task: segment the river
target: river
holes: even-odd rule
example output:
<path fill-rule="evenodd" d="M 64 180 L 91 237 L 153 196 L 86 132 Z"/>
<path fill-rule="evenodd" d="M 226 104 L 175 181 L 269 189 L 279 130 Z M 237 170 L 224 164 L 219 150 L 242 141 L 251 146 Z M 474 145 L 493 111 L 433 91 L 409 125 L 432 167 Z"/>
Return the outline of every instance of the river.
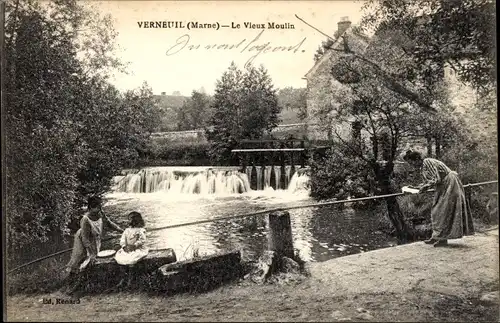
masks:
<path fill-rule="evenodd" d="M 313 202 L 309 195 L 309 176 L 295 168 L 260 168 L 256 176 L 255 169 L 246 173 L 240 173 L 233 169 L 206 167 L 151 167 L 138 171 L 130 170 L 115 178 L 114 190 L 106 196 L 107 202 L 104 208 L 104 212 L 125 217 L 130 211 L 138 211 L 143 215 L 148 229 L 209 219 L 213 219 L 274 208 L 309 204 Z M 290 210 L 295 250 L 304 261 L 323 261 L 337 257 L 395 245 L 396 241 L 380 231 L 382 216 L 380 209 L 357 209 L 350 206 L 330 206 Z M 212 222 L 208 223 L 148 232 L 148 246 L 153 249 L 173 248 L 179 260 L 189 259 L 197 255 L 202 256 L 221 251 L 240 249 L 244 260 L 256 259 L 267 247 L 268 220 L 266 214 L 245 218 Z M 257 181 L 255 191 L 250 188 L 252 182 Z M 284 178 L 281 186 L 275 178 Z"/>

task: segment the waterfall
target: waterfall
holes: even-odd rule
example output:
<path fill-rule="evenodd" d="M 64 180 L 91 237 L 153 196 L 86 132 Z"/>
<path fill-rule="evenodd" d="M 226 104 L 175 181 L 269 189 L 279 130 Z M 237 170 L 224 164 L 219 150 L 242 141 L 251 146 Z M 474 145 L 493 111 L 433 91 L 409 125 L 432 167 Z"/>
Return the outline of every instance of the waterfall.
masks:
<path fill-rule="evenodd" d="M 113 178 L 113 188 L 114 192 L 138 193 L 168 192 L 174 194 L 195 194 L 208 195 L 213 194 L 217 195 L 238 194 L 252 191 L 250 179 L 254 177 L 253 181 L 257 183 L 256 190 L 265 190 L 272 187 L 278 190 L 285 190 L 292 192 L 307 190 L 309 186 L 309 176 L 303 171 L 299 171 L 299 166 L 286 165 L 283 171 L 280 166 L 255 166 L 256 175 L 252 173 L 252 168 L 248 167 L 245 173 L 241 173 L 234 168 L 187 167 L 183 170 L 178 167 L 164 167 L 148 168 L 127 172 Z M 285 179 L 282 184 L 282 175 Z"/>
<path fill-rule="evenodd" d="M 288 192 L 293 193 L 300 191 L 304 191 L 309 189 L 309 180 L 310 180 L 309 176 L 305 173 L 301 173 L 300 175 L 298 171 L 293 174 L 288 187 Z"/>
<path fill-rule="evenodd" d="M 289 185 L 291 173 L 292 167 L 288 165 L 286 166 L 285 167 L 285 187 L 288 187 Z"/>
<path fill-rule="evenodd" d="M 276 189 L 281 189 L 281 168 L 280 166 L 276 166 L 274 167 L 275 177 L 275 185 Z"/>
<path fill-rule="evenodd" d="M 180 194 L 227 194 L 244 193 L 250 191 L 250 186 L 247 174 L 241 173 L 235 170 L 218 170 L 212 169 L 198 170 L 190 172 L 183 172 L 167 167 L 153 169 L 144 169 L 136 173 L 130 173 L 124 176 L 120 176 L 114 179 L 115 183 L 114 189 L 118 192 L 135 193 L 149 193 L 163 191 Z M 145 185 L 140 184 L 145 183 Z"/>
<path fill-rule="evenodd" d="M 263 188 L 265 189 L 269 187 L 271 187 L 271 172 L 273 167 L 271 166 L 264 166 L 264 186 Z"/>
<path fill-rule="evenodd" d="M 252 167 L 250 166 L 251 167 L 246 167 L 246 174 L 248 179 L 248 183 L 251 183 L 252 173 Z"/>
<path fill-rule="evenodd" d="M 262 175 L 261 166 L 255 166 L 256 170 L 257 178 L 257 190 L 261 190 L 263 189 L 262 182 Z"/>

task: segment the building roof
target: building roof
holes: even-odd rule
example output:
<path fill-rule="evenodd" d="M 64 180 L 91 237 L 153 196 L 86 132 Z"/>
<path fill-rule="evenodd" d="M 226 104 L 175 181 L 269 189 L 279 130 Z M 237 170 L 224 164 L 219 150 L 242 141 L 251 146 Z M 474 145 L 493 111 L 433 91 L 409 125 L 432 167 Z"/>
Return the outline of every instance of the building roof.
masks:
<path fill-rule="evenodd" d="M 328 49 L 315 63 L 309 71 L 305 75 L 304 79 L 308 79 L 313 76 L 319 67 L 326 61 L 332 58 L 333 54 L 343 49 L 344 43 L 343 45 L 342 38 L 347 36 L 349 40 L 351 46 L 353 38 L 356 43 L 360 43 L 364 45 L 369 43 L 370 39 L 369 37 L 361 34 L 352 30 L 357 26 L 350 26 L 340 35 L 336 38 L 331 47 L 334 49 Z"/>

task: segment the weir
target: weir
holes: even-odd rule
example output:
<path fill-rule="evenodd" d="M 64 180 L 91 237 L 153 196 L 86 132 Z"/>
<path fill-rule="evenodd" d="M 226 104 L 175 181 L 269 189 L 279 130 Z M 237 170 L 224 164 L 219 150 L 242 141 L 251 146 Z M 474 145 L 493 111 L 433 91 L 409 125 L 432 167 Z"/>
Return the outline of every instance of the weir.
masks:
<path fill-rule="evenodd" d="M 283 189 L 290 191 L 300 190 L 294 185 L 298 185 L 302 188 L 306 188 L 309 180 L 306 172 L 300 171 L 309 168 L 306 165 L 310 157 L 314 156 L 315 152 L 321 152 L 330 146 L 314 146 L 306 139 L 298 139 L 290 137 L 287 139 L 277 139 L 241 140 L 237 148 L 231 150 L 233 156 L 232 160 L 234 165 L 239 164 L 243 171 L 248 177 L 251 189 L 256 190 L 264 190 L 270 187 L 276 190 Z M 299 172 L 299 176 L 293 176 Z"/>
<path fill-rule="evenodd" d="M 121 176 L 114 177 L 114 191 L 128 193 L 143 193 L 166 192 L 177 194 L 194 194 L 209 195 L 240 194 L 256 190 L 274 189 L 296 191 L 307 186 L 309 178 L 304 172 L 296 172 L 301 166 L 288 166 L 284 167 L 278 166 L 255 166 L 246 168 L 244 172 L 239 171 L 238 168 L 186 167 L 181 168 L 171 167 L 164 167 L 146 168 L 139 170 L 125 170 Z"/>

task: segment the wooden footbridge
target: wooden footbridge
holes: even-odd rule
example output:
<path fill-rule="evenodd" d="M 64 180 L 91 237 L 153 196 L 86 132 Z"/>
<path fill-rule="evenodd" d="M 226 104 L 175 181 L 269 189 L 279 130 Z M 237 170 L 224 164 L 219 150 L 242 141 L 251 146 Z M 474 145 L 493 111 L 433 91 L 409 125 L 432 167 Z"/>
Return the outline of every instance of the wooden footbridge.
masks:
<path fill-rule="evenodd" d="M 290 178 L 298 169 L 307 167 L 311 158 L 315 152 L 323 151 L 330 146 L 316 146 L 307 139 L 288 138 L 288 139 L 277 139 L 241 140 L 238 148 L 231 151 L 240 167 L 242 171 L 247 173 L 251 179 L 250 184 L 252 189 L 259 189 L 257 178 L 268 178 L 270 185 L 273 189 L 280 188 L 286 188 Z"/>

